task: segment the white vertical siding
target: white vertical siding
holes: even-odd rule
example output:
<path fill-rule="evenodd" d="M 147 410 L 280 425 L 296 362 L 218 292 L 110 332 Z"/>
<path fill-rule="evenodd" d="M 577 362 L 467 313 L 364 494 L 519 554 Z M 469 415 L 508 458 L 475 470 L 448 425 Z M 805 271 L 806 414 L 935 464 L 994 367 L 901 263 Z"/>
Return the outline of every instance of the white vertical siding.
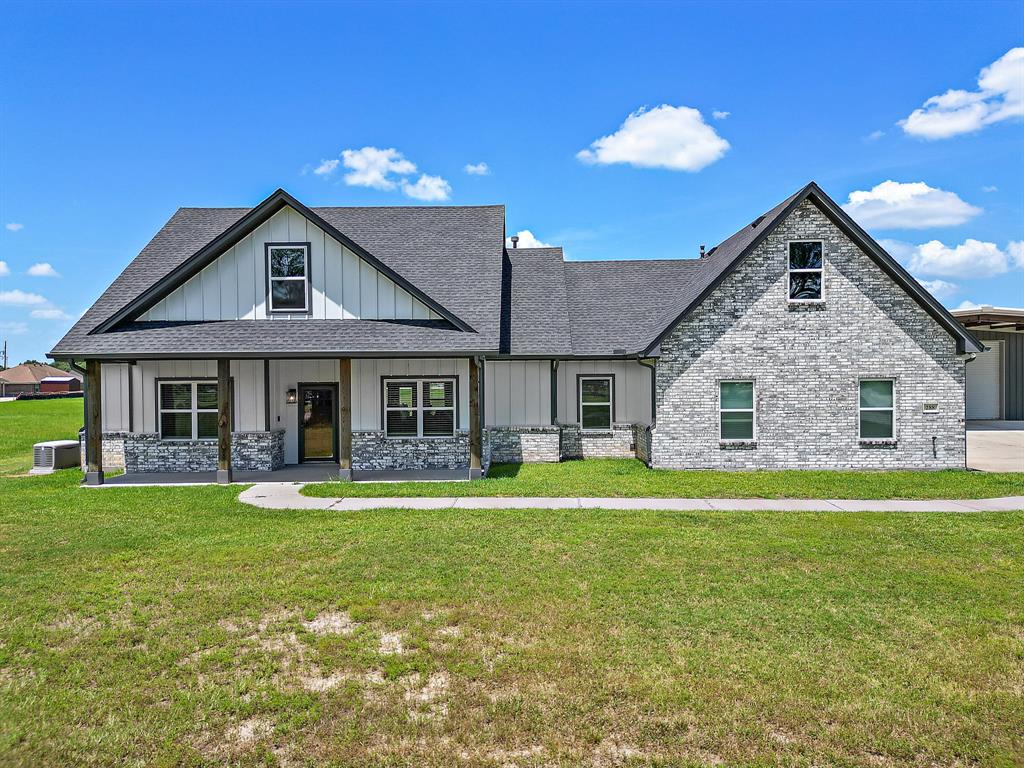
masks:
<path fill-rule="evenodd" d="M 266 242 L 310 242 L 310 281 L 312 296 L 311 317 L 315 319 L 422 319 L 439 317 L 423 304 L 295 210 L 284 208 L 143 315 L 143 320 L 175 320 L 280 319 L 305 317 L 298 315 L 281 315 L 267 312 L 266 291 Z"/>
<path fill-rule="evenodd" d="M 485 420 L 486 426 L 534 426 L 550 424 L 550 362 L 546 360 L 510 360 L 506 361 L 487 361 L 484 379 Z"/>
<path fill-rule="evenodd" d="M 102 364 L 101 369 L 101 404 L 102 430 L 107 431 L 129 431 L 129 364 Z"/>
<path fill-rule="evenodd" d="M 577 402 L 578 398 L 577 375 L 613 374 L 615 378 L 615 421 L 649 424 L 651 420 L 651 370 L 635 361 L 621 360 L 587 360 L 583 361 L 561 361 L 558 368 L 558 422 L 563 423 L 578 423 Z"/>

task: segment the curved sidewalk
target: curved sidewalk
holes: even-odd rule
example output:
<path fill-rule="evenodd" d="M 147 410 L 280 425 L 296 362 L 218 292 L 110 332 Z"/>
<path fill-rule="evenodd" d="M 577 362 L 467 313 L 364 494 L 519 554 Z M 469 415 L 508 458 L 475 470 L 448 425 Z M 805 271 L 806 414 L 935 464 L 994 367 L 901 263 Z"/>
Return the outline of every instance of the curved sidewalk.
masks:
<path fill-rule="evenodd" d="M 308 497 L 300 494 L 301 483 L 259 483 L 243 491 L 238 498 L 244 503 L 267 509 L 324 509 L 352 511 L 394 508 L 417 509 L 459 508 L 466 509 L 556 509 L 663 510 L 683 511 L 708 510 L 829 511 L 918 512 L 923 511 L 967 512 L 1024 510 L 1024 496 L 966 500 L 900 500 L 730 499 L 672 498 L 510 497 L 350 497 L 344 498 Z"/>

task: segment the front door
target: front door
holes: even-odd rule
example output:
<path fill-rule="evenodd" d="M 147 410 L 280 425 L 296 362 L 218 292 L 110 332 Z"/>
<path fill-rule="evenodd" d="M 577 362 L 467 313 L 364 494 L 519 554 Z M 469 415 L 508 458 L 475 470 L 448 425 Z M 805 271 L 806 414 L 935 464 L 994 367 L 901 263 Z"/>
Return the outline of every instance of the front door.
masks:
<path fill-rule="evenodd" d="M 300 462 L 323 461 L 337 461 L 337 428 L 336 385 L 304 385 L 300 384 L 298 388 L 299 410 L 299 420 L 298 445 Z"/>

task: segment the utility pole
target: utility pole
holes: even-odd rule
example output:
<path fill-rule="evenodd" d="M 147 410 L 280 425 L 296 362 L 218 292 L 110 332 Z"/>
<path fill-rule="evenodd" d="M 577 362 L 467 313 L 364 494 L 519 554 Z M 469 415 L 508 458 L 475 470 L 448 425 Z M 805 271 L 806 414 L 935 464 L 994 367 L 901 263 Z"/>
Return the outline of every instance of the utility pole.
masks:
<path fill-rule="evenodd" d="M 0 365 L 0 370 L 8 368 L 8 358 L 7 345 L 7 341 L 5 338 L 3 345 L 3 349 L 2 353 L 3 363 L 1 367 Z"/>

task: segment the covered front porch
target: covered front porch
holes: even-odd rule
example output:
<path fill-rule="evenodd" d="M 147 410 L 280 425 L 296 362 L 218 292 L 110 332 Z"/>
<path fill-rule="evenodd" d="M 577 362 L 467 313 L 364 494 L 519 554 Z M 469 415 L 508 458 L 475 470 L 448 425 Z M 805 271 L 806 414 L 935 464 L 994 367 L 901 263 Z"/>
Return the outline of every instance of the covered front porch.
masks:
<path fill-rule="evenodd" d="M 482 476 L 482 361 L 475 358 L 343 358 L 305 358 L 106 361 L 86 361 L 86 417 L 84 460 L 87 485 L 188 484 L 215 482 L 308 482 L 331 479 L 384 481 L 473 479 Z M 124 468 L 125 474 L 106 479 L 105 469 Z"/>

